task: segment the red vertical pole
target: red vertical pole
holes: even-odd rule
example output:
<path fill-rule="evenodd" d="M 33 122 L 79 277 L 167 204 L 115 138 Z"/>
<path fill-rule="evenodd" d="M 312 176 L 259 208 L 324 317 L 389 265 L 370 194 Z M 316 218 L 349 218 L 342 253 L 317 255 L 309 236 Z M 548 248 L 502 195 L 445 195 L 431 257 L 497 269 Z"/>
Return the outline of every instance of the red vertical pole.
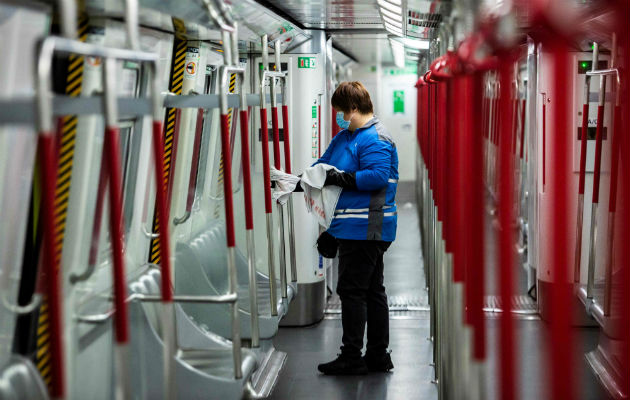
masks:
<path fill-rule="evenodd" d="M 201 139 L 203 128 L 203 119 L 204 109 L 198 109 L 195 134 L 193 148 L 193 152 L 191 164 L 191 170 L 190 170 L 188 190 L 186 206 L 186 211 L 190 212 L 192 209 L 196 187 L 198 171 L 198 165 L 200 153 Z"/>
<path fill-rule="evenodd" d="M 321 149 L 322 145 L 321 140 L 321 104 L 319 104 L 318 107 L 318 158 L 321 157 Z"/>
<path fill-rule="evenodd" d="M 291 157 L 289 133 L 289 118 L 288 105 L 282 105 L 282 110 L 283 132 L 284 157 L 285 165 L 285 172 L 291 174 Z M 318 124 L 318 133 L 319 131 L 319 122 Z M 318 116 L 319 119 L 319 113 Z M 319 144 L 319 138 L 318 141 Z"/>
<path fill-rule="evenodd" d="M 599 196 L 599 191 L 601 171 L 602 140 L 603 133 L 602 132 L 603 128 L 604 112 L 604 105 L 598 105 L 597 115 L 596 138 L 596 144 L 594 166 L 593 187 L 592 200 L 593 204 L 598 204 Z M 604 77 L 600 77 L 600 79 L 604 79 Z"/>
<path fill-rule="evenodd" d="M 467 149 L 466 168 L 467 175 L 465 195 L 467 210 L 468 222 L 465 229 L 468 238 L 466 255 L 468 264 L 470 298 L 471 320 L 474 327 L 474 342 L 473 355 L 476 360 L 485 360 L 485 322 L 482 308 L 485 279 L 484 262 L 484 236 L 478 233 L 484 231 L 484 221 L 483 210 L 484 206 L 483 177 L 483 138 L 485 134 L 485 130 L 481 123 L 481 117 L 480 112 L 482 107 L 483 89 L 483 74 L 479 71 L 473 76 L 470 104 L 471 123 L 472 129 L 463 137 L 467 138 L 465 148 Z"/>
<path fill-rule="evenodd" d="M 552 119 L 553 133 L 549 138 L 549 148 L 554 167 L 550 172 L 550 181 L 549 194 L 553 210 L 550 223 L 550 240 L 554 240 L 551 249 L 551 262 L 554 269 L 552 273 L 554 285 L 550 298 L 550 315 L 551 332 L 550 343 L 551 363 L 550 386 L 551 390 L 550 398 L 561 399 L 575 399 L 573 370 L 574 364 L 574 351 L 571 327 L 571 313 L 572 291 L 569 262 L 569 245 L 568 206 L 569 202 L 568 185 L 570 174 L 570 152 L 571 134 L 568 124 L 570 120 L 569 99 L 570 88 L 568 67 L 569 63 L 568 48 L 563 42 L 551 43 L 553 68 L 552 72 L 553 92 L 555 98 Z"/>
<path fill-rule="evenodd" d="M 620 178 L 622 185 L 620 189 L 621 209 L 620 224 L 622 228 L 620 238 L 617 242 L 621 252 L 620 262 L 621 266 L 621 280 L 622 306 L 620 312 L 622 316 L 621 321 L 622 333 L 626 346 L 630 346 L 630 249 L 627 245 L 630 241 L 630 119 L 630 80 L 627 75 L 623 81 L 625 89 L 621 98 L 622 120 L 622 133 L 620 147 L 620 161 L 621 165 Z M 630 18 L 630 2 L 623 0 L 618 0 L 617 25 L 621 32 L 620 39 L 624 55 L 630 54 L 630 27 L 627 22 Z M 630 352 L 626 350 L 621 361 L 623 374 L 622 387 L 626 393 L 630 393 Z M 630 60 L 624 56 L 624 70 L 628 71 L 630 67 Z"/>
<path fill-rule="evenodd" d="M 625 88 L 622 92 L 621 103 L 622 115 L 626 117 L 622 121 L 621 129 L 623 133 L 620 146 L 622 150 L 620 155 L 622 187 L 620 191 L 623 208 L 621 219 L 622 233 L 617 245 L 622 249 L 621 264 L 621 280 L 622 306 L 620 311 L 622 315 L 622 328 L 623 336 L 626 346 L 630 346 L 630 249 L 627 245 L 630 241 L 630 122 L 629 118 L 630 114 L 630 79 L 626 76 L 623 82 Z M 621 31 L 620 39 L 624 55 L 630 54 L 630 27 L 627 22 L 630 18 L 630 2 L 623 0 L 618 0 L 618 21 L 617 25 Z M 622 387 L 626 393 L 630 393 L 630 352 L 626 351 L 622 359 L 623 377 Z M 624 63 L 624 68 L 627 72 L 630 67 L 630 60 L 625 56 Z"/>
<path fill-rule="evenodd" d="M 230 143 L 229 118 L 228 114 L 221 114 L 221 147 L 225 172 L 224 176 L 223 185 L 225 200 L 224 204 L 225 206 L 226 229 L 227 243 L 227 247 L 235 247 L 235 241 L 234 216 L 232 185 L 232 173 Z"/>
<path fill-rule="evenodd" d="M 435 101 L 437 109 L 437 117 L 435 125 L 436 134 L 438 139 L 438 166 L 437 170 L 438 192 L 438 219 L 443 222 L 442 237 L 445 240 L 446 228 L 445 224 L 449 224 L 445 220 L 445 214 L 446 210 L 445 201 L 445 179 L 446 177 L 444 165 L 446 149 L 446 136 L 443 129 L 444 123 L 444 111 L 445 106 L 444 101 L 444 95 L 443 91 L 444 87 L 444 83 L 439 83 L 435 85 Z"/>
<path fill-rule="evenodd" d="M 546 181 L 546 97 L 543 93 L 542 116 L 542 176 L 543 192 L 545 191 Z"/>
<path fill-rule="evenodd" d="M 500 78 L 499 113 L 499 129 L 497 133 L 499 150 L 498 159 L 498 209 L 500 226 L 498 259 L 500 295 L 504 308 L 500 321 L 500 328 L 499 389 L 500 397 L 505 400 L 515 399 L 516 378 L 515 363 L 514 330 L 511 312 L 511 299 L 513 292 L 513 272 L 515 267 L 514 263 L 513 250 L 515 239 L 511 226 L 514 219 L 513 212 L 513 154 L 511 150 L 512 121 L 510 85 L 512 81 L 513 64 L 509 55 L 503 55 L 499 69 Z"/>
<path fill-rule="evenodd" d="M 588 124 L 589 104 L 588 98 L 584 101 L 582 113 L 582 117 L 581 146 L 580 155 L 579 183 L 579 194 L 584 194 L 585 184 L 585 178 L 586 156 L 588 133 Z M 588 92 L 583 95 L 588 96 Z"/>
<path fill-rule="evenodd" d="M 519 157 L 522 161 L 524 154 L 524 149 L 525 145 L 524 140 L 525 126 L 525 122 L 526 100 L 521 100 L 521 113 L 520 140 L 520 152 Z"/>
<path fill-rule="evenodd" d="M 468 119 L 467 101 L 466 96 L 469 94 L 467 90 L 467 77 L 463 76 L 459 76 L 453 79 L 452 96 L 454 100 L 449 108 L 451 110 L 458 110 L 460 116 L 456 119 L 452 119 L 451 131 L 453 136 L 452 141 L 452 145 L 453 151 L 451 155 L 450 169 L 452 169 L 452 179 L 450 183 L 452 187 L 454 198 L 451 207 L 452 210 L 451 217 L 457 226 L 452 227 L 451 233 L 454 244 L 454 260 L 453 279 L 457 282 L 463 282 L 465 279 L 465 266 L 466 262 L 465 247 L 466 238 L 464 229 L 458 228 L 460 223 L 466 224 L 465 203 L 468 200 L 463 196 L 464 192 L 465 153 L 467 149 L 462 148 L 462 144 L 469 128 Z M 466 297 L 463 300 L 466 305 Z"/>
<path fill-rule="evenodd" d="M 274 167 L 279 170 L 281 169 L 281 159 L 279 137 L 279 131 L 278 112 L 277 107 L 271 107 L 272 125 L 273 144 L 274 156 Z"/>
<path fill-rule="evenodd" d="M 434 118 L 434 108 L 432 104 L 432 84 L 427 83 L 427 125 L 426 127 L 429 140 L 428 156 L 429 162 L 428 166 L 429 172 L 429 182 L 433 200 L 435 201 L 435 186 L 434 175 L 434 161 L 435 157 L 434 150 L 435 146 L 434 133 L 432 128 L 432 121 Z"/>
<path fill-rule="evenodd" d="M 159 233 L 160 259 L 160 263 L 162 271 L 161 284 L 161 290 L 163 303 L 171 303 L 173 299 L 173 293 L 171 277 L 170 241 L 169 228 L 169 210 L 167 204 L 167 199 L 166 190 L 162 174 L 164 162 L 163 142 L 163 129 L 162 122 L 158 120 L 154 120 L 153 125 L 153 148 L 156 177 L 156 201 L 158 216 L 160 222 Z"/>
<path fill-rule="evenodd" d="M 444 176 L 443 180 L 444 204 L 444 227 L 445 249 L 447 253 L 453 253 L 454 257 L 455 247 L 453 240 L 454 211 L 453 207 L 457 190 L 454 186 L 455 176 L 455 170 L 459 160 L 454 157 L 454 151 L 455 139 L 453 136 L 452 122 L 447 117 L 448 110 L 452 110 L 451 88 L 454 83 L 452 78 L 439 84 L 441 97 L 440 102 L 442 110 L 442 133 L 445 137 L 444 139 L 443 172 Z"/>
<path fill-rule="evenodd" d="M 41 171 L 40 175 L 42 192 L 43 252 L 45 256 L 42 261 L 44 273 L 46 277 L 46 296 L 50 311 L 51 343 L 51 389 L 50 394 L 53 399 L 65 397 L 65 379 L 62 323 L 63 319 L 61 299 L 61 286 L 57 253 L 55 249 L 56 227 L 54 212 L 54 204 L 57 164 L 55 137 L 52 132 L 40 132 L 38 142 Z"/>
<path fill-rule="evenodd" d="M 240 110 L 241 156 L 242 161 L 243 177 L 244 202 L 245 206 L 245 228 L 249 230 L 253 229 L 253 211 L 251 185 L 251 168 L 249 160 L 250 152 L 249 146 L 248 115 L 248 110 Z"/>
<path fill-rule="evenodd" d="M 98 258 L 98 247 L 100 235 L 105 192 L 108 179 L 107 167 L 105 158 L 103 157 L 101 161 L 99 176 L 99 180 L 97 189 L 97 193 L 91 239 L 89 256 L 88 257 L 88 265 L 95 266 Z"/>
<path fill-rule="evenodd" d="M 271 185 L 270 174 L 269 146 L 268 141 L 267 112 L 267 108 L 260 108 L 261 141 L 263 168 L 264 193 L 265 201 L 265 213 L 268 214 L 272 213 Z"/>
<path fill-rule="evenodd" d="M 122 225 L 122 190 L 121 167 L 119 137 L 119 129 L 116 127 L 106 127 L 104 144 L 109 178 L 109 200 L 110 240 L 112 244 L 113 273 L 114 289 L 114 299 L 116 312 L 114 313 L 116 341 L 120 344 L 124 344 L 128 342 L 129 335 L 128 330 L 128 314 L 126 298 L 126 286 L 123 245 L 124 241 Z"/>

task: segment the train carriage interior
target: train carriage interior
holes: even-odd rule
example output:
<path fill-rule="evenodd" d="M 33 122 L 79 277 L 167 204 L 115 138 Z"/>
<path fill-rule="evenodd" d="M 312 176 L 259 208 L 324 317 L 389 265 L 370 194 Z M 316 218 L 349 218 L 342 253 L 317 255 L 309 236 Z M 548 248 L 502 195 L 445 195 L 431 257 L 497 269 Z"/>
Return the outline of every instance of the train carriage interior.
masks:
<path fill-rule="evenodd" d="M 630 391 L 630 0 L 0 0 L 0 400 L 97 399 L 296 399 L 483 400 L 490 399 L 629 399 Z M 395 239 L 380 258 L 388 322 L 373 318 L 370 292 L 360 299 L 361 313 L 349 315 L 348 267 L 360 263 L 347 253 L 349 237 L 335 237 L 340 249 L 331 259 L 317 238 L 352 219 L 369 222 L 367 235 L 354 225 L 355 242 L 380 247 L 384 221 L 394 221 Z M 374 122 L 355 127 L 345 119 L 369 114 L 333 107 L 333 94 L 346 83 L 359 81 L 368 92 L 376 119 L 377 144 L 391 146 L 393 171 L 381 189 L 367 189 L 358 174 L 374 167 L 355 140 L 367 136 Z M 378 329 L 385 330 L 393 368 L 329 374 L 320 365 L 348 352 L 349 321 L 367 320 L 368 351 Z M 333 147 L 348 139 L 346 154 L 358 167 L 338 173 L 352 182 L 329 185 L 330 169 L 319 186 L 308 179 L 316 163 L 333 164 Z M 335 208 L 345 197 L 370 195 L 369 208 Z M 328 193 L 338 193 L 331 209 Z"/>

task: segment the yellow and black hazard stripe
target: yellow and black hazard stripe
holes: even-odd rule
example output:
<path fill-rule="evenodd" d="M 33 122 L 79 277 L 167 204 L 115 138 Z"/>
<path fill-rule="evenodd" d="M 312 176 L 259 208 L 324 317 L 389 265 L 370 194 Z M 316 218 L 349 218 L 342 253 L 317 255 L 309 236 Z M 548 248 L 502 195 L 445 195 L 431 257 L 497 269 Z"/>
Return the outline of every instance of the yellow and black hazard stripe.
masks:
<path fill-rule="evenodd" d="M 60 265 L 66 225 L 68 207 L 78 121 L 78 116 L 71 115 L 63 117 L 59 139 L 59 149 L 54 207 L 56 227 L 55 237 L 56 265 Z M 35 358 L 37 369 L 48 386 L 51 382 L 50 343 L 48 305 L 45 299 L 40 307 L 36 331 L 36 351 Z M 65 86 L 65 94 L 72 97 L 80 96 L 83 81 L 84 57 L 76 55 L 69 55 Z M 78 36 L 81 41 L 85 41 L 87 37 L 88 25 L 88 16 L 83 13 L 79 15 L 78 28 Z"/>
<path fill-rule="evenodd" d="M 174 48 L 171 66 L 171 74 L 170 78 L 169 91 L 177 95 L 181 95 L 183 82 L 186 55 L 187 51 L 187 39 L 184 34 L 185 32 L 183 21 L 173 18 L 173 24 L 176 30 L 174 44 Z M 171 166 L 174 155 L 173 152 L 173 143 L 176 125 L 176 108 L 167 108 L 165 120 L 164 149 L 163 180 L 164 187 L 168 187 L 171 171 Z M 149 259 L 149 263 L 160 263 L 160 249 L 159 238 L 155 238 L 151 240 Z M 159 233 L 159 223 L 157 213 L 154 213 L 152 232 Z M 166 200 L 170 203 L 170 198 Z"/>

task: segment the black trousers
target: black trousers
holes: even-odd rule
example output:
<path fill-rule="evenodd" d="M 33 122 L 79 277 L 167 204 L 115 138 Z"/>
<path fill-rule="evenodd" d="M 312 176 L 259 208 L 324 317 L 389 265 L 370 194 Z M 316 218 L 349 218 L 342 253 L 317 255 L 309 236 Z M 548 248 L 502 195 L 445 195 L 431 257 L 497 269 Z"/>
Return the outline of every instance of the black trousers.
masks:
<path fill-rule="evenodd" d="M 341 350 L 344 355 L 351 357 L 360 357 L 363 346 L 363 341 L 365 329 L 367 322 L 367 353 L 378 355 L 385 352 L 389 344 L 389 313 L 385 288 L 383 284 L 383 255 L 392 242 L 368 240 L 339 240 L 339 276 L 337 288 L 337 292 L 341 299 L 343 336 Z"/>

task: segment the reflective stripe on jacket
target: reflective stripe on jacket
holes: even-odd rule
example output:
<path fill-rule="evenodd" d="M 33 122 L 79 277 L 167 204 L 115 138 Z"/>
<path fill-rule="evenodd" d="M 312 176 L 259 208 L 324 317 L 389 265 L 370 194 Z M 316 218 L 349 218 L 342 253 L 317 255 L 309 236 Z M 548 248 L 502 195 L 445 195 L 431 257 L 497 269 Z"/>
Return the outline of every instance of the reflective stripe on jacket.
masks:
<path fill-rule="evenodd" d="M 395 199 L 398 177 L 398 158 L 395 144 L 390 134 L 375 116 L 363 126 L 350 133 L 346 128 L 336 135 L 321 158 L 316 163 L 326 163 L 346 172 L 355 173 L 358 190 L 344 189 L 339 199 L 332 223 L 328 230 L 330 234 L 340 239 L 393 241 L 396 235 L 397 215 Z"/>

